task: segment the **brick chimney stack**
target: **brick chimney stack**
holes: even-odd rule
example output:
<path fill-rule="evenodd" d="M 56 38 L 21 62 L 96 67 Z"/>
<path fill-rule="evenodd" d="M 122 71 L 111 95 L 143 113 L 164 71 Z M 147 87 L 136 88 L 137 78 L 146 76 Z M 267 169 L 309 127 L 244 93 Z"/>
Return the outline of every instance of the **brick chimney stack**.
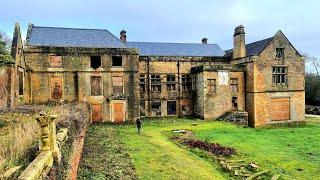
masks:
<path fill-rule="evenodd" d="M 202 44 L 207 44 L 208 39 L 205 37 L 202 39 Z"/>
<path fill-rule="evenodd" d="M 120 40 L 124 42 L 125 44 L 126 42 L 126 31 L 124 30 L 123 29 L 120 33 Z"/>
<path fill-rule="evenodd" d="M 242 25 L 240 25 L 236 27 L 234 33 L 234 43 L 233 41 L 234 46 L 233 51 L 233 59 L 236 59 L 246 57 L 245 39 L 245 35 L 244 26 Z"/>

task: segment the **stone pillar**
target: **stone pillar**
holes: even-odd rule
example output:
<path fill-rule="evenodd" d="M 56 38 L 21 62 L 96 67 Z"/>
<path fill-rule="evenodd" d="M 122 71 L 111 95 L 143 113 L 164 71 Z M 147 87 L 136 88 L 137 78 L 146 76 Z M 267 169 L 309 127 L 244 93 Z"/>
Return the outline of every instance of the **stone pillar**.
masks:
<path fill-rule="evenodd" d="M 48 115 L 44 113 L 40 113 L 40 116 L 36 117 L 36 119 L 40 125 L 41 127 L 41 136 L 40 151 L 52 151 L 54 155 L 54 157 L 57 153 L 56 136 L 56 127 L 55 122 L 56 116 L 54 115 Z"/>

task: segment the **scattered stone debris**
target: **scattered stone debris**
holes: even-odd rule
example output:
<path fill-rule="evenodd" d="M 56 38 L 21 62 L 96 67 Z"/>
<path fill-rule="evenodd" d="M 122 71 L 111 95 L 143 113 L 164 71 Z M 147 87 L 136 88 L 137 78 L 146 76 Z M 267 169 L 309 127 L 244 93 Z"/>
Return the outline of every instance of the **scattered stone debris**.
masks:
<path fill-rule="evenodd" d="M 273 180 L 277 180 L 281 177 L 280 176 L 279 174 L 274 174 L 276 175 L 272 175 L 274 176 L 270 179 Z"/>
<path fill-rule="evenodd" d="M 218 120 L 223 121 L 230 122 L 245 126 L 248 126 L 248 113 L 246 112 L 236 111 L 232 111 L 234 112 L 229 112 L 218 118 Z"/>
<path fill-rule="evenodd" d="M 177 133 L 183 133 L 183 134 L 187 132 L 186 130 L 172 130 L 172 132 Z"/>

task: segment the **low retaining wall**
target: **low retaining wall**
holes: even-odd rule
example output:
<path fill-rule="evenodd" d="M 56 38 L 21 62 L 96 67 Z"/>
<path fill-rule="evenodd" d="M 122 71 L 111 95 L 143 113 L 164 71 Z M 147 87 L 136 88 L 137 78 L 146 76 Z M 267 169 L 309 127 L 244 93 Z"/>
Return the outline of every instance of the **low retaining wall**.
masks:
<path fill-rule="evenodd" d="M 68 129 L 64 128 L 60 129 L 56 133 L 56 126 L 54 121 L 56 117 L 51 115 L 52 116 L 41 114 L 37 119 L 37 120 L 41 126 L 41 134 L 40 153 L 28 166 L 21 174 L 18 178 L 20 180 L 35 180 L 42 179 L 47 176 L 52 167 L 55 162 L 60 163 L 61 159 L 61 148 L 66 139 L 67 139 Z"/>

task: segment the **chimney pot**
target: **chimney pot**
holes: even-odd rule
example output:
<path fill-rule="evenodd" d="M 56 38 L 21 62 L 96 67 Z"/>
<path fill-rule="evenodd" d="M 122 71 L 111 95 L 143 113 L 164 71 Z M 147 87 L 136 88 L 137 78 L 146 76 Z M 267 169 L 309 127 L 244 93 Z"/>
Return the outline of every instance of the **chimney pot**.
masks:
<path fill-rule="evenodd" d="M 126 43 L 126 31 L 124 30 L 123 29 L 120 33 L 120 40 Z"/>
<path fill-rule="evenodd" d="M 202 39 L 202 44 L 207 44 L 208 39 L 205 37 Z"/>

